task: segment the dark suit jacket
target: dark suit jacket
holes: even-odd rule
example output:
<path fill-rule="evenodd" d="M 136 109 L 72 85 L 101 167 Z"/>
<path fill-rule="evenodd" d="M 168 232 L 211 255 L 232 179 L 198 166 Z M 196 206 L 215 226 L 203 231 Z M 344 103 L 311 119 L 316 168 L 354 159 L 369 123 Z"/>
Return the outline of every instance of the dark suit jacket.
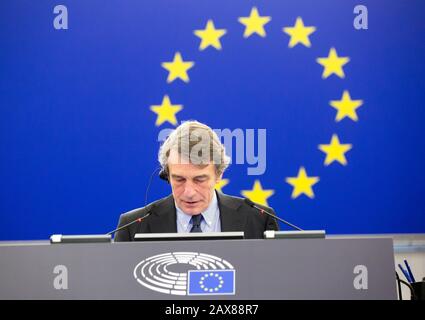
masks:
<path fill-rule="evenodd" d="M 264 230 L 279 230 L 276 220 L 266 214 L 262 213 L 246 204 L 242 198 L 226 195 L 217 191 L 217 197 L 220 214 L 221 232 L 238 231 L 244 231 L 245 238 L 252 239 L 262 239 Z M 121 215 L 119 220 L 118 227 L 122 226 L 143 216 L 151 210 L 152 214 L 139 223 L 136 223 L 122 230 L 115 233 L 114 241 L 133 241 L 136 233 L 173 233 L 177 232 L 177 223 L 176 210 L 173 196 L 172 195 L 156 201 L 142 208 L 138 208 Z M 274 209 L 261 205 L 257 205 L 274 214 Z"/>

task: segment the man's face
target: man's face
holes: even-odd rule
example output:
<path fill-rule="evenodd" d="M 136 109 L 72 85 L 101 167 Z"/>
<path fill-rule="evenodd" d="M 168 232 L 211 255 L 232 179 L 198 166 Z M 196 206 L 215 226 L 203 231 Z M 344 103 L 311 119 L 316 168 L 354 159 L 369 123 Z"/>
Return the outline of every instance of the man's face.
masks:
<path fill-rule="evenodd" d="M 205 166 L 199 166 L 188 163 L 180 163 L 181 161 L 180 156 L 176 150 L 171 150 L 168 160 L 169 177 L 172 190 L 173 196 L 179 208 L 189 215 L 195 215 L 200 213 L 207 209 L 213 197 L 215 184 L 221 179 L 216 174 L 214 164 L 209 164 Z"/>

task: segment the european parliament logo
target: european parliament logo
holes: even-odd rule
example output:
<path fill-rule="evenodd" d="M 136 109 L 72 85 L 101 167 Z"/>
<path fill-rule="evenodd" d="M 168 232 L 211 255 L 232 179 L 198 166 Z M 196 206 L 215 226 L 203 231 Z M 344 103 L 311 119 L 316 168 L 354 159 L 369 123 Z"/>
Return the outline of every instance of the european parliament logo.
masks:
<path fill-rule="evenodd" d="M 233 266 L 227 261 L 219 257 L 203 253 L 189 252 L 170 252 L 149 257 L 137 264 L 134 270 L 134 276 L 138 283 L 150 290 L 166 294 L 185 296 L 186 295 L 235 295 L 236 281 L 236 272 Z"/>
<path fill-rule="evenodd" d="M 188 291 L 188 295 L 207 295 L 222 294 L 235 295 L 235 270 L 197 270 L 195 271 L 189 271 Z"/>

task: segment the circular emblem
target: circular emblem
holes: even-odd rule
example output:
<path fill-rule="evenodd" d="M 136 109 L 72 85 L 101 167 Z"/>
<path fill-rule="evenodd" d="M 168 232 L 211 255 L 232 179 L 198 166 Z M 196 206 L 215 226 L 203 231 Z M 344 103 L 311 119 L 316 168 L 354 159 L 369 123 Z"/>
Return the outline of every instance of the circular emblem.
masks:
<path fill-rule="evenodd" d="M 134 270 L 134 276 L 137 281 L 145 287 L 158 292 L 175 295 L 202 294 L 220 294 L 223 290 L 223 288 L 234 287 L 234 276 L 230 282 L 229 277 L 223 276 L 223 272 L 234 271 L 234 267 L 230 263 L 223 259 L 209 254 L 190 252 L 173 252 L 156 255 L 148 258 L 137 264 Z"/>

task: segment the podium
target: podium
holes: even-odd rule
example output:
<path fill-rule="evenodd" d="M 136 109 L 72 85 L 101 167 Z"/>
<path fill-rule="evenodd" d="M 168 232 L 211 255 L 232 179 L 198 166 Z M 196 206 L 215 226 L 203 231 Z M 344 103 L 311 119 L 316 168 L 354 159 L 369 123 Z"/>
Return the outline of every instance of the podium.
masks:
<path fill-rule="evenodd" d="M 176 300 L 186 299 L 221 300 L 350 299 L 397 299 L 392 239 L 305 239 L 157 241 L 117 243 L 53 244 L 46 242 L 0 242 L 0 299 L 119 299 Z"/>

